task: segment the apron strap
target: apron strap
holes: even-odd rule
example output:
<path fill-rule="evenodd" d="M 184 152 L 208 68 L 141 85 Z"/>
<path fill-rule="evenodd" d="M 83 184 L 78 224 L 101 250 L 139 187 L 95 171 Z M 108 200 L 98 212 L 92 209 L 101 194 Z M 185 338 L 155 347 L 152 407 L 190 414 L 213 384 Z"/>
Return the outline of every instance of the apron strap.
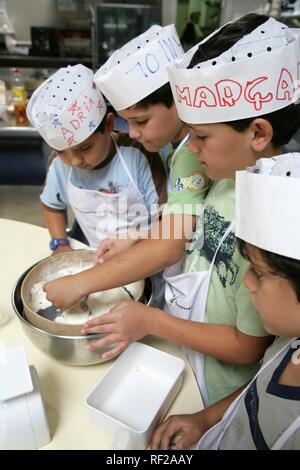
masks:
<path fill-rule="evenodd" d="M 127 165 L 126 164 L 119 147 L 116 142 L 113 136 L 111 134 L 111 137 L 114 143 L 119 157 L 125 171 L 129 179 L 135 188 L 138 194 L 143 198 L 143 196 L 137 185 L 132 176 L 130 171 L 129 170 Z"/>
<path fill-rule="evenodd" d="M 234 230 L 235 226 L 235 221 L 232 221 L 230 225 L 227 228 L 225 232 L 220 240 L 220 241 L 217 248 L 212 261 L 212 267 L 213 267 L 216 257 L 220 248 L 222 244 L 226 239 L 229 234 Z"/>
<path fill-rule="evenodd" d="M 218 245 L 209 268 L 210 273 L 212 272 L 214 265 L 215 260 L 219 250 L 222 244 L 226 239 L 229 234 L 234 230 L 235 226 L 235 221 L 232 221 L 230 225 L 227 228 L 225 232 L 221 238 Z M 197 262 L 197 258 L 196 256 L 190 266 L 189 270 L 192 271 L 196 262 Z"/>
<path fill-rule="evenodd" d="M 73 170 L 73 168 L 74 167 L 70 166 L 70 169 L 68 177 L 68 184 L 72 184 L 71 181 L 71 174 Z"/>
<path fill-rule="evenodd" d="M 179 144 L 175 150 L 171 159 L 170 168 L 170 174 L 172 171 L 174 159 L 175 156 L 184 145 L 189 141 L 190 137 L 191 134 L 189 132 L 182 140 Z"/>
<path fill-rule="evenodd" d="M 239 396 L 240 398 L 240 396 L 245 394 L 250 386 L 257 378 L 263 370 L 267 368 L 278 356 L 294 342 L 297 338 L 293 338 L 278 351 L 277 351 L 275 355 L 270 358 L 258 371 L 253 378 L 246 388 L 243 390 Z"/>
<path fill-rule="evenodd" d="M 300 427 L 300 417 L 299 415 L 283 433 L 271 448 L 270 450 L 280 450 L 282 447 L 286 442 Z"/>

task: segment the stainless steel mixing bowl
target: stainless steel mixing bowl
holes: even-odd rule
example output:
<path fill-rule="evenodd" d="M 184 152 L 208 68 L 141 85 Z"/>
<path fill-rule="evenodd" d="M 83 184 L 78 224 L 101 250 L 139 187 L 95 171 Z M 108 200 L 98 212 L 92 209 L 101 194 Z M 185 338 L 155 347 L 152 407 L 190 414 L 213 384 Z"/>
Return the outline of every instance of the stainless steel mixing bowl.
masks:
<path fill-rule="evenodd" d="M 66 272 L 77 270 L 81 271 L 88 268 L 92 267 L 95 256 L 95 250 L 78 249 L 50 256 L 39 262 L 32 268 L 24 279 L 21 288 L 21 297 L 24 309 L 24 316 L 31 324 L 44 331 L 54 334 L 66 336 L 81 336 L 82 325 L 57 322 L 40 312 L 32 309 L 32 289 L 38 283 L 44 283 L 55 278 L 62 271 Z M 144 280 L 126 286 L 122 289 L 118 289 L 114 295 L 122 294 L 118 301 L 114 303 L 115 305 L 124 300 L 130 300 L 130 292 L 135 292 L 138 287 L 138 294 L 134 295 L 135 300 L 143 302 Z M 52 308 L 52 312 L 56 312 L 55 308 Z"/>
<path fill-rule="evenodd" d="M 85 336 L 66 336 L 50 333 L 42 330 L 32 325 L 24 316 L 24 309 L 21 297 L 21 287 L 24 279 L 29 272 L 34 266 L 31 266 L 17 281 L 12 292 L 12 304 L 16 315 L 21 322 L 22 327 L 25 333 L 30 340 L 39 350 L 55 359 L 59 360 L 70 365 L 89 365 L 101 363 L 109 359 L 102 358 L 102 354 L 110 348 L 106 347 L 96 351 L 91 351 L 86 348 L 89 341 L 103 337 L 105 335 L 96 334 Z M 152 298 L 152 285 L 151 281 L 148 277 L 145 281 L 145 303 L 150 306 Z"/>

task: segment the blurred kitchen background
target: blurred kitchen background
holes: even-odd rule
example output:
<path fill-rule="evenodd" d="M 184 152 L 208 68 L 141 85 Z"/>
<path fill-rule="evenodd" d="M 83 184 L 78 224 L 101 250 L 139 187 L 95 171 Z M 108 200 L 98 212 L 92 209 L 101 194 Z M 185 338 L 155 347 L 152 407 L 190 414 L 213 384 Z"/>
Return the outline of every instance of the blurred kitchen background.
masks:
<path fill-rule="evenodd" d="M 58 68 L 70 64 L 81 63 L 95 70 L 104 63 L 113 51 L 154 24 L 166 25 L 174 22 L 180 37 L 191 13 L 200 11 L 198 28 L 203 38 L 228 21 L 250 11 L 259 10 L 296 26 L 300 26 L 300 0 L 269 0 L 185 0 L 134 0 L 114 2 L 95 0 L 0 0 L 0 217 L 19 220 L 44 226 L 41 218 L 38 195 L 45 176 L 47 161 L 50 150 L 42 141 L 37 132 L 28 125 L 25 114 L 26 102 L 23 107 L 14 100 L 13 87 L 16 82 L 24 86 L 27 101 L 36 88 Z M 291 143 L 291 149 L 300 150 L 298 139 Z M 121 119 L 117 124 L 121 128 L 125 127 Z"/>

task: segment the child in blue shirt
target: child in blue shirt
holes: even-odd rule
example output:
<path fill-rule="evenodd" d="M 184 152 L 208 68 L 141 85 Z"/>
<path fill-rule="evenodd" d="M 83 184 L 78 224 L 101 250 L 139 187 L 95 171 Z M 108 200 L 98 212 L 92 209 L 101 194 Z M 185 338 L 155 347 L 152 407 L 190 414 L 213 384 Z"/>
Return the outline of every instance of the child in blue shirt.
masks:
<path fill-rule="evenodd" d="M 128 232 L 143 224 L 146 228 L 157 215 L 158 204 L 165 200 L 165 174 L 163 165 L 158 154 L 148 152 L 126 134 L 114 132 L 114 115 L 108 112 L 102 94 L 94 85 L 92 71 L 80 64 L 60 69 L 35 91 L 30 100 L 27 108 L 28 118 L 46 141 L 55 151 L 56 157 L 51 161 L 45 185 L 40 196 L 43 206 L 43 213 L 51 236 L 50 247 L 55 253 L 71 249 L 66 231 L 65 208 L 70 206 L 91 248 L 96 248 L 102 239 L 121 235 L 128 236 Z"/>

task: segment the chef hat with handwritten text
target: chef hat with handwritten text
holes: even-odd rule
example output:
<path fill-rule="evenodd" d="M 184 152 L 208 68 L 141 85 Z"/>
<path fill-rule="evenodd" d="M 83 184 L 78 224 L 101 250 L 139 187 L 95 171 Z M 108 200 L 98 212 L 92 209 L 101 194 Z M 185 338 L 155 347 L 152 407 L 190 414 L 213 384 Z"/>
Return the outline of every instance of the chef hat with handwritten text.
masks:
<path fill-rule="evenodd" d="M 145 32 L 127 43 L 120 49 L 115 51 L 101 68 L 96 73 L 94 78 L 97 85 L 108 100 L 117 111 L 127 108 L 135 104 L 155 91 L 168 82 L 168 78 L 166 66 L 182 55 L 184 51 L 181 45 L 174 24 L 163 27 L 158 25 L 154 25 Z"/>
<path fill-rule="evenodd" d="M 93 71 L 84 66 L 78 63 L 78 65 L 61 68 L 46 80 L 33 94 L 27 106 L 27 115 L 30 122 L 38 131 L 49 146 L 56 150 L 64 150 L 80 144 L 90 136 L 96 129 L 103 119 L 106 113 L 106 105 L 103 97 L 101 93 L 97 88 L 93 80 Z"/>
<path fill-rule="evenodd" d="M 191 69 L 187 68 L 200 44 L 195 46 L 183 56 L 168 66 L 168 73 L 176 107 L 180 118 L 185 122 L 195 124 L 225 122 L 269 114 L 299 100 L 300 82 L 300 29 L 292 29 L 272 18 L 269 19 L 237 42 L 229 49 L 217 57 L 198 64 Z M 214 36 L 218 31 L 203 40 L 202 44 Z"/>
<path fill-rule="evenodd" d="M 300 191 L 300 153 L 291 153 L 270 158 L 263 158 L 257 161 L 255 166 L 248 168 L 244 171 L 237 171 L 236 176 L 236 236 L 255 246 L 277 254 L 300 260 L 300 213 L 299 209 Z"/>

